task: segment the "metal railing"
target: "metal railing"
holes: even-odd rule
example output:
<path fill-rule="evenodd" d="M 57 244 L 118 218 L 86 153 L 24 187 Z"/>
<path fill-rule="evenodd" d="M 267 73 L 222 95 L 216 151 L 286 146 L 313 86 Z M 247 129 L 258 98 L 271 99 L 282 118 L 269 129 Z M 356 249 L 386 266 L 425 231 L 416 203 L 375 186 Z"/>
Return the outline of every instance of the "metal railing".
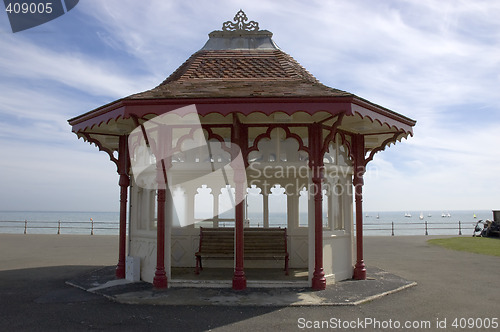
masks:
<path fill-rule="evenodd" d="M 440 222 L 433 223 L 426 221 L 422 222 L 417 222 L 409 224 L 407 223 L 397 223 L 393 222 L 389 223 L 363 223 L 363 232 L 369 236 L 371 231 L 386 232 L 392 236 L 397 235 L 398 231 L 405 233 L 409 232 L 416 235 L 430 235 L 442 235 L 432 231 L 450 231 L 449 234 L 454 234 L 463 235 L 463 231 L 471 231 L 471 236 L 474 229 L 474 223 L 470 223 L 470 227 L 467 227 L 468 224 L 460 221 L 454 222 L 438 223 Z M 354 229 L 357 227 L 354 223 Z"/>
<path fill-rule="evenodd" d="M 0 233 L 29 234 L 33 231 L 41 231 L 45 233 L 35 232 L 37 234 L 88 234 L 93 235 L 97 232 L 105 235 L 118 234 L 119 230 L 119 226 L 118 222 L 102 221 L 95 221 L 91 220 L 87 221 L 72 222 L 68 221 L 36 221 L 32 220 L 16 221 L 0 221 Z M 468 223 L 459 222 L 433 223 L 425 221 L 408 224 L 395 222 L 387 223 L 364 223 L 364 235 L 368 235 L 380 234 L 393 236 L 398 235 L 444 235 L 433 231 L 450 231 L 445 234 L 456 234 L 461 235 L 465 232 L 470 232 L 471 236 L 474 229 L 474 223 L 470 223 L 470 228 Z M 354 222 L 354 231 L 357 225 Z"/>
<path fill-rule="evenodd" d="M 114 222 L 104 221 L 94 221 L 91 219 L 88 221 L 82 221 L 74 222 L 57 220 L 59 221 L 37 221 L 33 220 L 15 221 L 0 221 L 0 233 L 7 233 L 22 234 L 30 234 L 30 231 L 49 231 L 42 233 L 37 232 L 36 234 L 78 234 L 85 233 L 93 235 L 98 231 L 103 231 L 106 235 L 113 234 L 118 234 L 119 228 L 118 222 L 116 222 L 116 227 Z"/>

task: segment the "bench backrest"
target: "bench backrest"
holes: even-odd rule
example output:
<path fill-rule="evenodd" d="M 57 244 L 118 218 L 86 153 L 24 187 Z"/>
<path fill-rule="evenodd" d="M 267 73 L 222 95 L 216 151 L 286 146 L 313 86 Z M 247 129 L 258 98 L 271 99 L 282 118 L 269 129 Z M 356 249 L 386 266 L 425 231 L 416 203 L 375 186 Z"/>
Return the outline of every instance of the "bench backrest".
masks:
<path fill-rule="evenodd" d="M 275 228 L 271 229 L 249 229 L 244 231 L 244 248 L 245 252 L 262 252 L 285 253 L 287 252 L 286 243 L 286 229 Z"/>
<path fill-rule="evenodd" d="M 259 252 L 266 253 L 270 252 L 277 253 L 287 253 L 286 228 L 244 228 L 244 248 L 245 252 L 251 252 L 255 253 Z M 230 254 L 234 252 L 234 228 L 206 228 L 200 227 L 200 246 L 199 251 L 206 253 L 219 253 Z"/>
<path fill-rule="evenodd" d="M 211 253 L 232 254 L 234 251 L 234 230 L 230 228 L 225 229 L 223 228 L 206 228 L 200 227 L 200 244 L 199 251 L 205 253 Z"/>

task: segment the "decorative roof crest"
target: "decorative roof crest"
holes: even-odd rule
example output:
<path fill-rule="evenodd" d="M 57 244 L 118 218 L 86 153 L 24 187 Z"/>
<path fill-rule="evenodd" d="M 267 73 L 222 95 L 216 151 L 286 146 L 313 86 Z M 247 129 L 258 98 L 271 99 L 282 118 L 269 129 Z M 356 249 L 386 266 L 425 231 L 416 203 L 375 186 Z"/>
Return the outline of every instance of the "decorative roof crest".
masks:
<path fill-rule="evenodd" d="M 236 14 L 233 20 L 237 23 L 230 22 L 232 21 L 227 21 L 223 23 L 222 31 L 259 31 L 259 26 L 258 22 L 253 21 L 249 21 L 247 24 L 248 19 L 245 13 L 240 9 Z"/>

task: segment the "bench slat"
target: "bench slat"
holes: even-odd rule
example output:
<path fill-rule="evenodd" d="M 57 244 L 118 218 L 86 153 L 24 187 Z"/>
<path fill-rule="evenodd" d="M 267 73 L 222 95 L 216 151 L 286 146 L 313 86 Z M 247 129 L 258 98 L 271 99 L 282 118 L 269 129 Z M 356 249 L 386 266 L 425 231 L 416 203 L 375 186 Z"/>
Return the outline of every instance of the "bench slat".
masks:
<path fill-rule="evenodd" d="M 285 271 L 288 276 L 288 259 L 289 255 L 287 251 L 286 228 L 266 228 L 258 229 L 244 228 L 244 259 L 251 260 L 285 260 Z M 206 228 L 200 227 L 200 238 L 199 251 L 195 253 L 196 261 L 196 275 L 201 267 L 201 259 L 234 259 L 234 229 L 220 228 Z"/>

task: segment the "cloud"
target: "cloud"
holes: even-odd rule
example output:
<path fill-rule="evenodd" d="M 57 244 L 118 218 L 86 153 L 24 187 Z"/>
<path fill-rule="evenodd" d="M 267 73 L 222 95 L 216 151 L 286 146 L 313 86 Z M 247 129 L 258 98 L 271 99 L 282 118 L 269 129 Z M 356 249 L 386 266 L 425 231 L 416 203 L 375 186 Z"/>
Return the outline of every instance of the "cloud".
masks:
<path fill-rule="evenodd" d="M 88 94 L 99 96 L 111 96 L 117 98 L 134 93 L 151 85 L 150 78 L 146 77 L 132 77 L 127 75 L 125 70 L 116 66 L 111 58 L 104 60 L 81 53 L 58 52 L 34 43 L 26 41 L 22 38 L 17 38 L 13 35 L 0 40 L 0 48 L 4 51 L 0 52 L 0 69 L 4 80 L 10 80 L 14 82 L 23 80 L 24 84 L 38 81 L 39 85 L 45 82 L 55 83 L 83 91 Z"/>
<path fill-rule="evenodd" d="M 79 10 L 89 17 L 97 22 L 102 30 L 99 34 L 103 41 L 120 52 L 125 52 L 138 60 L 143 62 L 148 71 L 157 74 L 156 79 L 160 82 L 187 58 L 191 54 L 201 48 L 208 37 L 207 34 L 215 28 L 209 24 L 211 19 L 216 19 L 218 25 L 220 20 L 220 8 L 212 3 L 165 1 L 154 1 L 140 2 L 128 0 L 89 1 L 79 5 Z"/>
<path fill-rule="evenodd" d="M 500 125 L 496 123 L 482 127 L 482 131 L 477 131 L 472 128 L 462 128 L 459 135 L 454 131 L 447 129 L 441 129 L 441 134 L 444 139 L 438 139 L 431 136 L 424 136 L 419 140 L 410 139 L 407 143 L 390 149 L 376 156 L 368 171 L 365 190 L 365 202 L 367 210 L 381 211 L 390 210 L 432 210 L 491 209 L 497 207 L 500 194 L 500 189 L 493 184 L 500 181 L 500 150 L 496 147 L 500 146 L 500 136 L 492 134 L 500 131 Z"/>
<path fill-rule="evenodd" d="M 66 18 L 82 26 L 78 31 L 62 30 L 64 19 L 51 21 L 52 34 L 3 34 L 0 40 L 0 143 L 1 197 L 4 204 L 22 207 L 20 202 L 55 209 L 62 202 L 73 209 L 86 209 L 89 205 L 116 209 L 116 171 L 105 154 L 75 138 L 65 120 L 127 95 L 154 87 L 177 68 L 190 55 L 202 47 L 212 30 L 217 30 L 241 8 L 264 29 L 272 31 L 276 42 L 325 84 L 347 91 L 416 119 L 415 136 L 378 154 L 371 165 L 372 174 L 367 174 L 364 203 L 369 210 L 451 209 L 460 208 L 492 208 L 500 194 L 493 184 L 498 182 L 500 159 L 499 141 L 500 119 L 500 52 L 500 3 L 489 1 L 319 1 L 217 1 L 205 2 L 110 0 L 105 1 L 89 0 L 79 4 Z"/>
<path fill-rule="evenodd" d="M 2 186 L 0 192 L 0 210 L 65 211 L 116 211 L 119 207 L 118 177 L 115 166 L 110 162 L 105 153 L 98 153 L 96 148 L 75 139 L 74 145 L 66 147 L 54 145 L 48 146 L 34 142 L 7 142 L 0 140 L 0 171 L 0 182 Z"/>

